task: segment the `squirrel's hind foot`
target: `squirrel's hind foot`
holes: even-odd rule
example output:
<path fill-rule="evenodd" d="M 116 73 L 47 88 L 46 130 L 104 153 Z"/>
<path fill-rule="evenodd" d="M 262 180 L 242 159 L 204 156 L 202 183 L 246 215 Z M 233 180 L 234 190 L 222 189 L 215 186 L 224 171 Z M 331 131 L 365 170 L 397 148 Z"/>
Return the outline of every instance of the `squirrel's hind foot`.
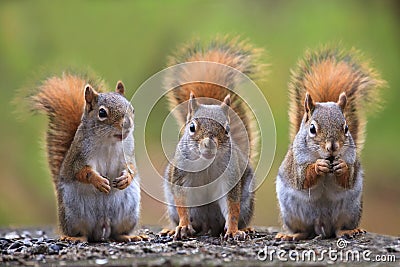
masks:
<path fill-rule="evenodd" d="M 87 242 L 87 238 L 85 237 L 75 237 L 64 235 L 63 235 L 58 239 L 61 241 L 79 242 Z"/>
<path fill-rule="evenodd" d="M 339 230 L 336 232 L 336 236 L 339 238 L 354 238 L 359 235 L 366 233 L 367 233 L 367 231 L 363 229 L 359 228 L 354 228 L 356 229 L 346 230 Z"/>
<path fill-rule="evenodd" d="M 275 237 L 276 240 L 283 241 L 295 241 L 304 240 L 308 238 L 310 236 L 306 233 L 300 233 L 290 234 L 278 233 Z"/>
<path fill-rule="evenodd" d="M 117 235 L 112 237 L 111 240 L 115 242 L 132 242 L 147 241 L 149 240 L 149 236 L 145 235 Z"/>

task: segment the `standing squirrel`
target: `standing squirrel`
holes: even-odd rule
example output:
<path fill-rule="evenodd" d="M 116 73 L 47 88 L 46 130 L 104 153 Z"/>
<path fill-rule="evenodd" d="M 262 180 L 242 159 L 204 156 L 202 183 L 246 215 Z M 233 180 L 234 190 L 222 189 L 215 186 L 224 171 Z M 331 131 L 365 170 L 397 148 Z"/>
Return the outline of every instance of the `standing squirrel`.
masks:
<path fill-rule="evenodd" d="M 350 237 L 366 231 L 358 228 L 362 210 L 362 190 L 364 173 L 360 163 L 360 154 L 363 145 L 366 122 L 365 114 L 366 108 L 374 109 L 373 105 L 379 102 L 378 97 L 379 89 L 386 83 L 380 79 L 379 75 L 364 62 L 359 59 L 359 52 L 354 50 L 347 52 L 338 48 L 324 47 L 315 52 L 307 52 L 305 57 L 292 72 L 291 82 L 289 84 L 290 106 L 289 114 L 291 125 L 291 144 L 285 158 L 280 167 L 276 182 L 276 188 L 284 227 L 289 230 L 290 234 L 277 233 L 276 239 L 287 240 L 298 240 L 311 238 L 318 236 L 325 238 L 346 236 Z"/>
<path fill-rule="evenodd" d="M 173 160 L 169 162 L 164 175 L 164 186 L 170 220 L 176 226 L 175 230 L 164 229 L 160 235 L 174 235 L 174 239 L 182 239 L 200 233 L 221 234 L 225 231 L 225 238 L 245 239 L 245 230 L 252 218 L 254 206 L 254 175 L 250 160 L 256 155 L 259 134 L 253 114 L 243 100 L 234 92 L 240 85 L 240 74 L 245 74 L 253 78 L 260 75 L 261 66 L 258 62 L 260 50 L 254 48 L 246 42 L 225 37 L 216 39 L 204 46 L 198 42 L 193 42 L 183 47 L 169 60 L 169 65 L 173 68 L 172 74 L 165 78 L 165 88 L 169 91 L 167 95 L 171 111 L 178 109 L 175 115 L 179 125 L 183 125 L 181 137 L 177 145 Z"/>
<path fill-rule="evenodd" d="M 70 74 L 65 73 L 60 77 L 51 77 L 44 81 L 31 97 L 33 110 L 45 113 L 49 119 L 46 142 L 48 159 L 55 188 L 58 202 L 58 212 L 59 226 L 62 233 L 61 240 L 98 242 L 109 240 L 123 242 L 141 240 L 142 236 L 129 236 L 139 219 L 140 198 L 139 177 L 135 169 L 133 132 L 134 126 L 134 109 L 124 96 L 124 85 L 118 81 L 115 92 L 101 93 L 106 85 L 101 81 L 97 81 Z"/>

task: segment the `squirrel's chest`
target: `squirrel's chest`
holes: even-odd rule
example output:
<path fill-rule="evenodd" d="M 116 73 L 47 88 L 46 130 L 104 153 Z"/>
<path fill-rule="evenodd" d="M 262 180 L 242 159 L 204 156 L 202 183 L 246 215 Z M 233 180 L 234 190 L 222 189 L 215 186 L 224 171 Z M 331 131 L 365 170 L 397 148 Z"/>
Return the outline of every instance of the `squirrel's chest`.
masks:
<path fill-rule="evenodd" d="M 117 143 L 112 145 L 106 144 L 108 145 L 101 145 L 96 149 L 96 153 L 91 156 L 88 162 L 88 166 L 89 165 L 101 175 L 105 177 L 114 178 L 119 177 L 124 167 L 125 158 L 124 157 L 124 152 L 122 144 Z"/>

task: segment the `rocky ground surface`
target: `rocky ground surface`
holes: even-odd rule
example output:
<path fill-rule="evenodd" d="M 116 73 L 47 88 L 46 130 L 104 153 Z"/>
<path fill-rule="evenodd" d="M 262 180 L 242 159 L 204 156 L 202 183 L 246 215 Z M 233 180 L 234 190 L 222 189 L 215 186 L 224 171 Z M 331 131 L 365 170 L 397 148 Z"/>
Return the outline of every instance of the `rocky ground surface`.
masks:
<path fill-rule="evenodd" d="M 256 227 L 257 232 L 250 235 L 246 241 L 225 241 L 219 237 L 203 236 L 182 241 L 175 241 L 169 237 L 159 237 L 156 233 L 161 229 L 157 227 L 141 228 L 137 233 L 149 235 L 151 239 L 147 241 L 124 243 L 84 243 L 62 242 L 58 240 L 53 228 L 31 229 L 0 229 L 0 265 L 43 266 L 96 266 L 100 265 L 109 266 L 245 266 L 280 265 L 284 266 L 309 264 L 314 265 L 337 264 L 342 265 L 350 263 L 363 265 L 367 262 L 374 265 L 395 266 L 400 266 L 400 237 L 386 236 L 368 233 L 352 239 L 337 239 L 321 240 L 317 238 L 309 241 L 291 242 L 273 240 L 277 230 L 265 227 Z"/>

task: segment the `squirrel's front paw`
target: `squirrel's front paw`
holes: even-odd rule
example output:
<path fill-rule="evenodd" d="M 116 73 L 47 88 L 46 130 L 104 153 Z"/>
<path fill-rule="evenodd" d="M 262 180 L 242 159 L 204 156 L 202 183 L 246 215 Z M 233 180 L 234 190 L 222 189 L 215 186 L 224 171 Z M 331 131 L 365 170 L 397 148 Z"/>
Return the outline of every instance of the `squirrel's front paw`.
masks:
<path fill-rule="evenodd" d="M 195 230 L 193 228 L 190 224 L 186 225 L 179 225 L 177 226 L 175 231 L 174 240 L 178 240 L 185 239 L 194 235 L 195 234 Z"/>
<path fill-rule="evenodd" d="M 345 161 L 341 159 L 336 159 L 332 164 L 332 169 L 334 173 L 336 176 L 340 176 L 347 172 L 348 171 L 348 167 Z"/>
<path fill-rule="evenodd" d="M 325 173 L 329 173 L 331 171 L 330 166 L 330 161 L 325 159 L 318 159 L 315 163 L 315 171 L 317 175 L 321 175 Z"/>
<path fill-rule="evenodd" d="M 239 230 L 233 231 L 227 230 L 224 237 L 225 240 L 228 240 L 232 238 L 235 240 L 239 240 L 242 241 L 246 239 L 247 238 L 247 234 L 243 231 Z"/>
<path fill-rule="evenodd" d="M 109 182 L 109 180 L 100 176 L 94 176 L 97 178 L 93 179 L 92 179 L 91 183 L 100 191 L 104 193 L 109 193 L 111 189 Z"/>
<path fill-rule="evenodd" d="M 120 177 L 114 179 L 112 183 L 112 186 L 115 188 L 122 190 L 126 188 L 130 185 L 132 180 L 132 176 L 129 172 L 125 171 L 124 171 Z"/>

